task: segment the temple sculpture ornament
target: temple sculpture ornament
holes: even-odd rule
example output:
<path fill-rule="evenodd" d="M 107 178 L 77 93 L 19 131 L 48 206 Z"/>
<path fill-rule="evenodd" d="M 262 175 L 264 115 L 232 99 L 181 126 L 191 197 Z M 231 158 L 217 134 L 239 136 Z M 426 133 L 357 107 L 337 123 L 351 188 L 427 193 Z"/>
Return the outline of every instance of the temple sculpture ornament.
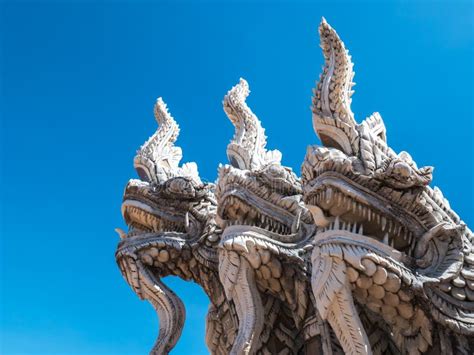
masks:
<path fill-rule="evenodd" d="M 323 19 L 318 30 L 325 63 L 312 100 L 312 119 L 314 130 L 323 145 L 308 148 L 301 167 L 301 178 L 282 163 L 279 150 L 267 150 L 265 132 L 261 122 L 245 102 L 251 90 L 243 78 L 224 96 L 223 109 L 236 130 L 227 148 L 228 165 L 219 165 L 216 183 L 202 183 L 195 163 L 179 164 L 183 153 L 175 144 L 180 129 L 160 98 L 154 106 L 158 129 L 138 151 L 133 163 L 140 179 L 127 182 L 121 211 L 129 231 L 117 229 L 120 239 L 115 255 L 120 271 L 137 296 L 150 302 L 159 316 L 159 332 L 151 354 L 168 354 L 179 340 L 185 319 L 185 308 L 178 296 L 164 284 L 163 278 L 172 275 L 197 283 L 209 297 L 210 305 L 206 323 L 206 345 L 213 354 L 474 354 L 474 255 L 473 234 L 452 209 L 439 189 L 430 187 L 433 177 L 432 167 L 419 167 L 407 152 L 395 153 L 387 143 L 387 133 L 380 113 L 373 113 L 359 124 L 350 108 L 354 73 L 351 57 L 334 29 Z"/>

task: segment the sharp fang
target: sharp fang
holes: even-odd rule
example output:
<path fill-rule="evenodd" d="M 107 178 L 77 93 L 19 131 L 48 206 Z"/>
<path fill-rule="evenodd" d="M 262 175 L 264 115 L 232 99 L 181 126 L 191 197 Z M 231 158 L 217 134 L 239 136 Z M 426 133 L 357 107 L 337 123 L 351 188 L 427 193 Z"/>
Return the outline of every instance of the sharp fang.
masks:
<path fill-rule="evenodd" d="M 335 230 L 339 230 L 340 228 L 340 221 L 339 216 L 336 216 L 334 224 L 334 228 Z"/>
<path fill-rule="evenodd" d="M 360 226 L 358 234 L 363 235 L 363 224 L 360 225 L 362 226 Z"/>
<path fill-rule="evenodd" d="M 326 203 L 330 203 L 331 197 L 332 199 L 333 192 L 331 188 L 328 188 L 326 195 Z"/>
<path fill-rule="evenodd" d="M 384 236 L 383 241 L 384 244 L 388 245 L 389 237 L 388 233 L 387 232 Z"/>
<path fill-rule="evenodd" d="M 122 239 L 126 238 L 126 234 L 127 236 L 126 232 L 125 232 L 120 228 L 115 228 L 115 230 L 118 234 L 120 238 L 121 239 Z"/>
<path fill-rule="evenodd" d="M 386 219 L 383 215 L 382 217 L 381 220 L 381 225 L 382 231 L 384 231 L 386 226 Z"/>
<path fill-rule="evenodd" d="M 357 223 L 354 223 L 352 229 L 352 233 L 357 233 Z"/>
<path fill-rule="evenodd" d="M 300 227 L 300 221 L 302 212 L 303 211 L 299 210 L 295 218 L 294 219 L 291 229 L 291 233 L 295 234 L 296 233 L 297 233 Z"/>
<path fill-rule="evenodd" d="M 186 212 L 185 217 L 185 227 L 187 231 L 189 228 L 190 223 L 189 220 L 189 212 Z"/>

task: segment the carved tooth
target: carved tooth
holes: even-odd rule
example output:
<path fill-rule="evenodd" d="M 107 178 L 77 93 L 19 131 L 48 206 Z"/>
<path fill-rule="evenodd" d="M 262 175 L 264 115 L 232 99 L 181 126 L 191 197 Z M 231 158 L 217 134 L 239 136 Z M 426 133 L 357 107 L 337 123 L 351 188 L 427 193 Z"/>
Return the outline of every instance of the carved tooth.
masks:
<path fill-rule="evenodd" d="M 383 240 L 383 243 L 387 245 L 388 245 L 389 240 L 389 236 L 388 233 L 385 233 Z"/>
<path fill-rule="evenodd" d="M 359 233 L 361 235 L 363 235 L 363 224 L 361 224 L 359 230 L 358 234 Z"/>
<path fill-rule="evenodd" d="M 352 233 L 357 233 L 357 223 L 354 223 L 352 227 Z"/>
<path fill-rule="evenodd" d="M 291 229 L 291 233 L 295 234 L 296 233 L 297 233 L 300 227 L 300 222 L 302 211 L 301 209 L 300 209 L 297 214 L 293 221 Z"/>
<path fill-rule="evenodd" d="M 339 216 L 336 216 L 334 223 L 334 228 L 335 230 L 339 230 L 340 228 L 340 221 Z"/>
<path fill-rule="evenodd" d="M 384 231 L 386 227 L 386 223 L 387 221 L 385 217 L 383 215 L 381 218 L 381 225 L 382 231 Z"/>
<path fill-rule="evenodd" d="M 329 204 L 332 197 L 333 196 L 333 192 L 332 188 L 328 188 L 327 190 L 326 197 L 326 202 Z"/>

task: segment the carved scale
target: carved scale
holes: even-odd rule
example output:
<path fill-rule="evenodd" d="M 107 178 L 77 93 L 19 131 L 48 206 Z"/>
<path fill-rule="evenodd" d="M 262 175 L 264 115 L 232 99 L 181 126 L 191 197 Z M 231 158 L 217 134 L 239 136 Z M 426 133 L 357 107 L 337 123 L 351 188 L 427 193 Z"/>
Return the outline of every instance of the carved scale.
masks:
<path fill-rule="evenodd" d="M 140 179 L 129 181 L 124 194 L 122 213 L 129 231 L 118 230 L 121 239 L 116 252 L 117 263 L 126 281 L 140 298 L 148 300 L 158 312 L 160 330 L 151 354 L 167 354 L 179 339 L 185 319 L 185 309 L 178 296 L 160 280 L 172 274 L 199 284 L 210 298 L 210 305 L 206 325 L 206 343 L 212 354 L 455 354 L 472 354 L 474 350 L 474 257 L 473 234 L 453 211 L 439 189 L 431 187 L 432 167 L 419 168 L 407 152 L 395 153 L 387 144 L 385 125 L 379 113 L 374 113 L 358 124 L 350 108 L 354 72 L 350 56 L 337 34 L 323 19 L 319 29 L 325 64 L 313 97 L 313 126 L 323 145 L 309 147 L 303 162 L 300 180 L 289 167 L 281 166 L 281 152 L 266 150 L 266 137 L 261 123 L 245 102 L 250 87 L 243 79 L 224 96 L 224 110 L 235 127 L 235 134 L 227 148 L 229 165 L 220 166 L 216 184 L 201 183 L 195 163 L 180 165 L 182 150 L 174 145 L 180 129 L 160 98 L 157 102 L 154 113 L 160 128 L 137 152 L 134 163 Z"/>

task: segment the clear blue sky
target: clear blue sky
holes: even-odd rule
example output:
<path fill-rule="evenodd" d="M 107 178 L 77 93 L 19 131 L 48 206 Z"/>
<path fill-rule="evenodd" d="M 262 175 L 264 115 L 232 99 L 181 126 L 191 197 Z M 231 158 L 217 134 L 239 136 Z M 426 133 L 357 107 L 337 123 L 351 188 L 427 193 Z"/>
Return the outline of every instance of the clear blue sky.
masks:
<path fill-rule="evenodd" d="M 226 163 L 225 148 L 234 131 L 222 109 L 222 96 L 242 77 L 248 79 L 252 92 L 248 102 L 266 127 L 270 147 L 283 151 L 283 162 L 298 172 L 308 144 L 319 143 L 311 128 L 310 97 L 323 62 L 316 30 L 322 16 L 339 32 L 354 58 L 357 84 L 352 106 L 359 121 L 374 111 L 380 111 L 387 125 L 389 142 L 396 151 L 407 150 L 420 165 L 435 165 L 434 184 L 440 187 L 458 213 L 473 227 L 473 74 L 474 22 L 472 1 L 343 3 L 333 1 L 325 3 L 238 2 L 216 3 L 179 2 L 134 3 L 103 1 L 41 2 L 1 2 L 0 102 L 1 284 L 0 352 L 7 354 L 145 354 L 153 344 L 157 330 L 157 319 L 149 303 L 139 301 L 120 275 L 113 256 L 118 239 L 113 228 L 124 226 L 120 213 L 121 194 L 128 179 L 136 176 L 132 164 L 135 151 L 156 128 L 152 112 L 156 97 L 162 96 L 182 128 L 178 144 L 183 148 L 185 161 L 197 161 L 202 178 L 214 181 L 218 163 Z M 184 333 L 173 354 L 207 354 L 204 341 L 204 317 L 207 310 L 207 298 L 197 286 L 172 279 L 170 283 L 185 302 L 188 315 Z"/>

